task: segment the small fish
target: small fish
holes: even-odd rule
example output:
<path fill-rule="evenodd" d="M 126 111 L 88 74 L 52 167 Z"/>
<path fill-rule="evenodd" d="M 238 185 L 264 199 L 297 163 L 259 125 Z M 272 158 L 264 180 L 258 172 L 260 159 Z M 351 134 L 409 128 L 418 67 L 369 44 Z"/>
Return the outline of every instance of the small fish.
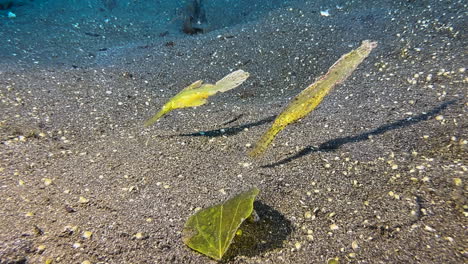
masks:
<path fill-rule="evenodd" d="M 219 92 L 225 92 L 234 88 L 240 85 L 249 77 L 249 73 L 242 70 L 238 70 L 229 74 L 214 84 L 203 84 L 203 80 L 199 80 L 191 84 L 169 100 L 156 115 L 146 121 L 144 125 L 149 126 L 155 123 L 156 121 L 169 112 L 176 109 L 183 108 L 201 106 L 207 102 L 207 98 Z"/>
<path fill-rule="evenodd" d="M 249 154 L 252 158 L 263 154 L 278 133 L 290 124 L 295 122 L 305 117 L 319 105 L 323 99 L 336 85 L 341 83 L 347 79 L 358 66 L 370 53 L 377 46 L 377 42 L 373 42 L 368 40 L 364 40 L 360 47 L 344 55 L 330 67 L 327 73 L 318 80 L 298 94 L 289 104 L 277 117 L 268 131 L 264 133 L 253 149 Z"/>

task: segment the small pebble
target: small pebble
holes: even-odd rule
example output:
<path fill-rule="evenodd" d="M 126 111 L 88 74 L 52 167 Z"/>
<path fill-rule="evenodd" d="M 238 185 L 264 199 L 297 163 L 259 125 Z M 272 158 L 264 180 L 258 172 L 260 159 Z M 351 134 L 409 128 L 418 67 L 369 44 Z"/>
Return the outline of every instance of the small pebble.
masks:
<path fill-rule="evenodd" d="M 251 166 L 252 163 L 244 162 L 239 164 L 243 167 L 247 167 Z"/>
<path fill-rule="evenodd" d="M 302 246 L 300 242 L 296 242 L 295 245 L 296 250 L 297 250 L 301 249 Z"/>
<path fill-rule="evenodd" d="M 136 233 L 134 236 L 135 238 L 140 240 L 145 238 L 144 234 L 140 232 Z"/>
<path fill-rule="evenodd" d="M 329 10 L 327 9 L 328 10 L 324 10 L 320 11 L 320 15 L 323 16 L 327 17 L 330 16 Z"/>
<path fill-rule="evenodd" d="M 42 253 L 45 251 L 46 247 L 45 245 L 39 245 L 37 248 L 37 252 L 41 254 Z"/>
<path fill-rule="evenodd" d="M 453 242 L 455 240 L 451 237 L 445 237 L 443 238 L 449 242 Z"/>
<path fill-rule="evenodd" d="M 453 180 L 455 185 L 458 186 L 462 186 L 462 180 L 459 178 L 454 178 Z"/>
<path fill-rule="evenodd" d="M 53 181 L 51 180 L 53 179 L 48 178 L 44 178 L 42 179 L 45 186 L 47 186 L 51 185 Z"/>
<path fill-rule="evenodd" d="M 80 196 L 79 201 L 79 203 L 84 204 L 88 203 L 89 201 L 87 198 Z"/>
<path fill-rule="evenodd" d="M 92 237 L 93 233 L 94 232 L 88 231 L 84 231 L 82 235 L 83 238 L 86 239 L 90 239 Z"/>
<path fill-rule="evenodd" d="M 433 228 L 429 226 L 425 225 L 424 229 L 430 232 L 434 232 L 437 231 Z"/>
<path fill-rule="evenodd" d="M 70 235 L 77 231 L 78 230 L 78 226 L 65 226 L 63 231 L 61 232 L 68 235 Z"/>
<path fill-rule="evenodd" d="M 33 212 L 28 212 L 24 215 L 27 217 L 31 217 L 35 215 Z"/>

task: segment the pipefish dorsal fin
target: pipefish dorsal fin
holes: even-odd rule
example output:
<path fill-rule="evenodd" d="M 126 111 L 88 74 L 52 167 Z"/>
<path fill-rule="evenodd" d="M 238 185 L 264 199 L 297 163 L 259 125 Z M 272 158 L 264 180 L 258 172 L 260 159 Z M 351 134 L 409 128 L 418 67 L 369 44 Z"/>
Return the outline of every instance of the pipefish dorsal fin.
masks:
<path fill-rule="evenodd" d="M 183 89 L 182 91 L 187 90 L 197 89 L 198 88 L 202 86 L 203 82 L 202 80 L 198 80 L 196 81 Z"/>

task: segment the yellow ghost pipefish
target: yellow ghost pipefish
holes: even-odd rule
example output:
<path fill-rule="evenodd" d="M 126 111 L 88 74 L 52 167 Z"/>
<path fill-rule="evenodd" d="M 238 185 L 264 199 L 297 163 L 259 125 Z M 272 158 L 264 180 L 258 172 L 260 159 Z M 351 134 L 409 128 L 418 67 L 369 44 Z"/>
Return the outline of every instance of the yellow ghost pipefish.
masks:
<path fill-rule="evenodd" d="M 203 81 L 199 80 L 191 84 L 169 100 L 162 108 L 159 112 L 145 122 L 144 126 L 149 126 L 153 124 L 164 115 L 173 110 L 181 108 L 201 106 L 207 102 L 207 98 L 219 92 L 225 92 L 234 88 L 241 84 L 249 77 L 249 73 L 242 70 L 238 70 L 229 74 L 214 84 L 203 84 Z"/>
<path fill-rule="evenodd" d="M 327 73 L 311 85 L 305 89 L 294 98 L 292 100 L 282 113 L 279 114 L 268 131 L 264 133 L 253 149 L 248 155 L 255 157 L 261 155 L 266 150 L 277 134 L 287 126 L 306 116 L 318 106 L 326 95 L 338 84 L 346 80 L 358 66 L 370 53 L 377 46 L 377 42 L 373 42 L 368 40 L 364 40 L 360 47 L 344 55 L 330 67 Z"/>

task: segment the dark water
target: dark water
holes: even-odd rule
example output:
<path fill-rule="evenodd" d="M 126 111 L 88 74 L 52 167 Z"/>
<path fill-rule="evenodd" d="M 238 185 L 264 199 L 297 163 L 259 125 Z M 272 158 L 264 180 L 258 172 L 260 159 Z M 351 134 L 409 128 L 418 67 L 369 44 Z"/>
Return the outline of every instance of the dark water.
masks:
<path fill-rule="evenodd" d="M 96 57 L 96 52 L 104 51 L 110 47 L 121 46 L 131 43 L 138 43 L 143 46 L 158 41 L 165 37 L 172 37 L 197 36 L 215 32 L 258 20 L 269 12 L 286 6 L 295 1 L 279 0 L 259 0 L 255 1 L 247 0 L 185 0 L 181 1 L 167 0 L 70 0 L 66 1 L 58 0 L 0 0 L 0 36 L 3 40 L 2 47 L 0 54 L 3 64 L 7 61 L 18 62 L 25 64 L 34 64 L 47 59 L 47 63 L 66 63 L 72 60 L 84 60 L 88 57 Z"/>
<path fill-rule="evenodd" d="M 147 50 L 153 47 L 163 47 L 162 52 L 168 52 L 173 46 L 177 58 L 192 52 L 195 47 L 206 53 L 198 57 L 211 56 L 218 50 L 225 50 L 226 54 L 244 52 L 246 46 L 255 47 L 265 41 L 266 51 L 282 50 L 283 59 L 289 62 L 274 64 L 279 67 L 285 63 L 293 65 L 296 57 L 311 56 L 308 61 L 333 54 L 338 56 L 365 39 L 373 39 L 393 46 L 395 50 L 427 40 L 411 32 L 416 28 L 426 28 L 457 39 L 465 38 L 467 21 L 463 19 L 464 1 L 444 1 L 426 0 L 382 0 L 376 1 L 312 0 L 67 0 L 0 0 L 0 36 L 1 40 L 0 65 L 52 65 L 83 66 L 97 64 L 104 67 L 110 65 L 113 59 L 128 57 L 129 49 L 135 54 L 155 54 L 161 50 Z M 224 40 L 229 41 L 247 31 L 252 33 L 245 39 L 253 43 L 239 43 L 231 49 L 214 40 L 219 36 Z M 411 42 L 402 37 L 397 43 L 398 35 L 410 35 L 418 39 Z M 292 73 L 290 67 L 284 67 L 284 72 L 291 72 L 293 80 L 298 74 L 299 66 Z M 312 52 L 302 52 L 305 48 L 310 49 L 314 46 L 318 47 Z M 247 55 L 243 63 L 251 61 L 252 56 Z M 259 49 L 252 48 L 251 53 Z"/>
<path fill-rule="evenodd" d="M 254 20 L 260 17 L 265 13 L 288 4 L 291 1 L 279 0 L 259 0 L 255 1 L 247 0 L 183 0 L 179 1 L 171 0 L 142 0 L 138 1 L 120 0 L 71 0 L 67 1 L 57 0 L 0 0 L 0 14 L 4 25 L 22 23 L 28 20 L 33 20 L 38 18 L 56 21 L 64 26 L 73 26 L 77 29 L 82 23 L 93 22 L 98 28 L 113 27 L 142 27 L 149 31 L 177 33 L 198 33 L 198 30 L 189 31 L 188 27 L 202 29 L 206 32 Z"/>

